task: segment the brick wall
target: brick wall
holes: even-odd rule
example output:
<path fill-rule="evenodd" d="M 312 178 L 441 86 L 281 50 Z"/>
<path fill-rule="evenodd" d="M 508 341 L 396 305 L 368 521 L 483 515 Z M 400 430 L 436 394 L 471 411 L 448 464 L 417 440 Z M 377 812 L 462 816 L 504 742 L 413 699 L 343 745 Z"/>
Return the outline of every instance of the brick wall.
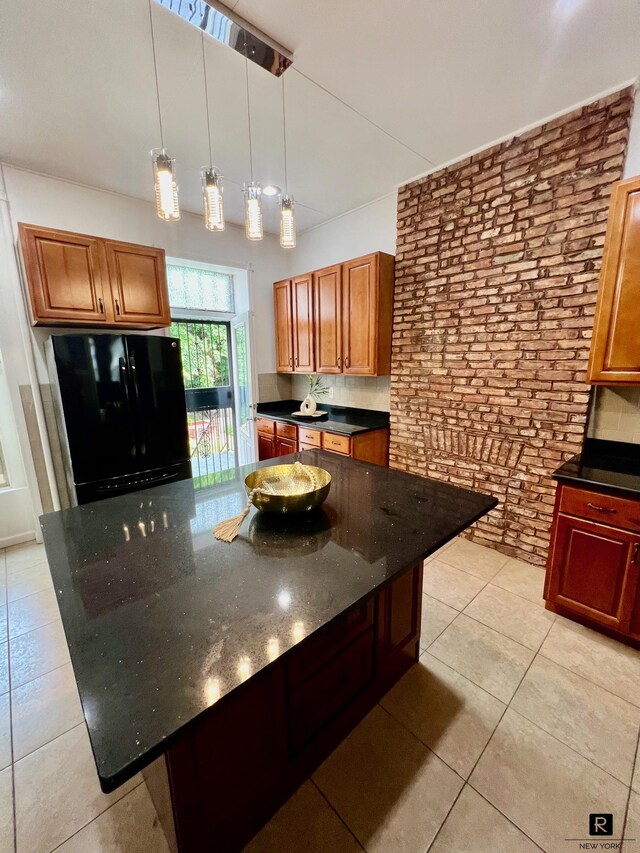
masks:
<path fill-rule="evenodd" d="M 580 450 L 589 400 L 585 376 L 611 185 L 622 176 L 633 94 L 628 88 L 403 187 L 398 196 L 398 231 L 391 392 L 391 466 L 494 494 L 501 505 L 468 533 L 472 539 L 534 563 L 545 563 L 555 490 L 550 474 L 562 461 Z"/>

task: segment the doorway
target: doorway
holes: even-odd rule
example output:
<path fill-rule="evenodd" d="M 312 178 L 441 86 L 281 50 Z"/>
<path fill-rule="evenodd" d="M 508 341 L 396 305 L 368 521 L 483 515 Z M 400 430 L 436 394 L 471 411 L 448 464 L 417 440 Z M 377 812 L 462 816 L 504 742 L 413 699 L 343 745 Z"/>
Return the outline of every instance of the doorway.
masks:
<path fill-rule="evenodd" d="M 236 313 L 236 290 L 246 291 L 246 283 L 235 280 L 245 271 L 217 268 L 204 264 L 169 262 L 167 268 L 170 301 L 173 320 L 168 334 L 180 340 L 193 480 L 196 488 L 204 488 L 235 480 L 237 467 L 255 461 L 255 429 L 252 381 L 250 312 Z"/>

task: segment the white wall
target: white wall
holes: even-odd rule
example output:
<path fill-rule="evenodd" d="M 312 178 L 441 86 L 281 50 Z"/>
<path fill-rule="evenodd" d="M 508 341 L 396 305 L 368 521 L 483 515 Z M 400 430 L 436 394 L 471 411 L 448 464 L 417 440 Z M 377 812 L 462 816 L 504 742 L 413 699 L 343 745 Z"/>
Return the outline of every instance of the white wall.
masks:
<path fill-rule="evenodd" d="M 631 120 L 630 128 L 630 132 L 623 176 L 627 178 L 640 175 L 640 85 L 636 91 L 634 102 L 634 108 Z"/>
<path fill-rule="evenodd" d="M 288 261 L 285 251 L 280 249 L 277 238 L 269 234 L 259 243 L 247 241 L 242 228 L 229 224 L 223 233 L 213 234 L 204 228 L 201 216 L 184 212 L 180 221 L 173 223 L 162 222 L 156 215 L 153 205 L 144 201 L 75 184 L 69 182 L 24 171 L 5 165 L 4 170 L 6 189 L 14 231 L 18 222 L 22 222 L 143 244 L 163 247 L 171 257 L 239 267 L 252 266 L 251 285 L 256 323 L 256 358 L 262 370 L 275 370 L 274 331 L 272 300 L 272 283 L 285 275 Z M 48 332 L 36 330 L 38 340 L 47 336 Z M 40 374 L 44 365 L 38 364 Z"/>
<path fill-rule="evenodd" d="M 289 265 L 289 275 L 296 275 L 376 251 L 381 251 L 395 255 L 396 244 L 397 192 L 393 192 L 367 205 L 349 212 L 298 235 L 297 248 L 292 252 Z"/>

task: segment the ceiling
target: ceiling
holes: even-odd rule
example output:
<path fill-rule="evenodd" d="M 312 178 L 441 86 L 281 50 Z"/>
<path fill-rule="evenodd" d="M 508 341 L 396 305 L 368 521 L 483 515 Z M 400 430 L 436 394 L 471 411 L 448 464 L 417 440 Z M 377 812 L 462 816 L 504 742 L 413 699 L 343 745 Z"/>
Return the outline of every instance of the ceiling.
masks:
<path fill-rule="evenodd" d="M 230 0 L 229 6 L 294 52 L 294 67 L 285 73 L 288 133 L 289 189 L 298 203 L 298 227 L 303 230 L 373 200 L 407 179 L 637 76 L 640 72 L 640 0 L 343 0 L 322 0 L 322 4 L 293 0 Z M 36 0 L 29 4 L 3 2 L 0 13 L 0 159 L 19 166 L 141 198 L 152 199 L 150 149 L 160 145 L 154 83 L 147 0 Z M 200 212 L 200 169 L 208 160 L 200 33 L 157 3 L 153 3 L 165 145 L 176 156 L 182 208 Z M 241 183 L 249 177 L 249 161 L 244 58 L 207 37 L 206 50 L 214 163 L 225 173 L 225 208 L 228 221 L 242 222 Z M 284 186 L 280 80 L 249 62 L 255 179 Z M 265 200 L 266 229 L 277 231 L 277 200 Z"/>

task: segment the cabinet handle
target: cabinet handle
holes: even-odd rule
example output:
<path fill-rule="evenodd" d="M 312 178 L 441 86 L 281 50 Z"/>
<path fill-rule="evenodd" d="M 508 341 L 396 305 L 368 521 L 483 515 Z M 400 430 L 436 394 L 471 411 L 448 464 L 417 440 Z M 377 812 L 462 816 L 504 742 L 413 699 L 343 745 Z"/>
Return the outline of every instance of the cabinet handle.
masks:
<path fill-rule="evenodd" d="M 339 356 L 337 359 L 337 365 L 340 369 L 341 365 L 341 359 Z"/>
<path fill-rule="evenodd" d="M 298 358 L 296 355 L 295 360 L 295 366 L 298 367 Z"/>
<path fill-rule="evenodd" d="M 115 302 L 116 314 L 119 315 L 121 314 L 119 302 L 119 301 L 117 298 L 113 301 Z"/>
<path fill-rule="evenodd" d="M 638 559 L 640 555 L 640 543 L 636 543 L 634 546 L 633 553 L 632 564 L 638 564 Z"/>
<path fill-rule="evenodd" d="M 292 357 L 289 357 L 289 365 L 292 366 L 293 366 L 293 364 Z"/>
<path fill-rule="evenodd" d="M 104 314 L 104 307 L 103 300 L 100 296 L 98 299 L 99 312 L 100 314 Z"/>
<path fill-rule="evenodd" d="M 350 367 L 350 361 L 348 356 L 346 356 L 345 359 L 345 367 L 348 368 Z"/>
<path fill-rule="evenodd" d="M 617 510 L 613 508 L 604 507 L 590 503 L 586 504 L 590 508 L 595 510 L 599 512 L 610 514 L 616 514 Z"/>

